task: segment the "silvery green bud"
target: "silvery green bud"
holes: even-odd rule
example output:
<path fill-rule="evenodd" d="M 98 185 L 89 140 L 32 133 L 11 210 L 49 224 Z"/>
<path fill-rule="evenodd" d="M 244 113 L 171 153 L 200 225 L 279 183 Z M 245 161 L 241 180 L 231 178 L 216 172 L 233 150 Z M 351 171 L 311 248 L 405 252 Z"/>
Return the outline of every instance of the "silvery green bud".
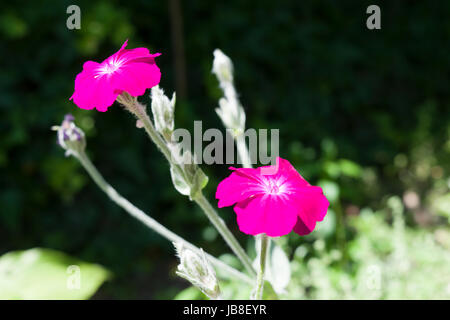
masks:
<path fill-rule="evenodd" d="M 201 253 L 199 254 L 190 249 L 185 247 L 182 243 L 174 243 L 175 248 L 180 261 L 176 273 L 181 277 L 187 280 L 203 292 L 207 296 L 211 299 L 220 299 L 220 289 L 216 274 L 202 249 L 200 249 Z"/>
<path fill-rule="evenodd" d="M 171 165 L 170 170 L 171 178 L 174 186 L 177 191 L 183 195 L 188 196 L 190 195 L 191 189 L 190 185 L 188 183 L 182 174 L 178 171 L 177 171 L 173 165 Z"/>
<path fill-rule="evenodd" d="M 192 182 L 189 197 L 192 200 L 196 199 L 198 195 L 202 194 L 201 193 L 201 190 L 206 186 L 209 180 L 209 179 L 201 169 L 197 167 L 197 171 L 196 169 L 194 176 L 192 178 Z"/>
<path fill-rule="evenodd" d="M 212 71 L 217 77 L 221 85 L 225 82 L 233 82 L 233 66 L 232 62 L 229 57 L 224 54 L 220 49 L 215 49 L 213 53 L 214 55 L 213 66 Z"/>
<path fill-rule="evenodd" d="M 233 66 L 231 61 L 221 50 L 217 49 L 214 52 L 214 58 L 212 71 L 216 76 L 225 96 L 219 100 L 219 108 L 216 108 L 216 112 L 224 124 L 226 128 L 233 130 L 236 136 L 244 132 L 245 126 L 245 113 L 237 97 L 236 91 L 233 84 Z"/>
<path fill-rule="evenodd" d="M 170 140 L 170 136 L 174 129 L 174 114 L 175 102 L 176 98 L 174 93 L 171 100 L 165 95 L 163 90 L 158 87 L 160 86 L 156 86 L 151 89 L 151 97 L 152 101 L 151 106 L 154 119 L 155 129 L 160 133 L 161 133 L 166 140 Z"/>
<path fill-rule="evenodd" d="M 237 100 L 238 99 L 233 99 L 221 98 L 219 101 L 219 108 L 216 108 L 216 112 L 223 122 L 225 127 L 233 130 L 236 136 L 244 132 L 245 126 L 245 113 Z"/>
<path fill-rule="evenodd" d="M 77 155 L 84 152 L 86 145 L 85 134 L 80 128 L 76 126 L 74 122 L 74 118 L 71 114 L 67 114 L 64 118 L 63 123 L 59 126 L 53 126 L 51 130 L 57 131 L 57 141 L 60 146 L 66 151 L 65 155 L 68 156 L 73 155 Z"/>
<path fill-rule="evenodd" d="M 168 143 L 167 145 L 171 153 L 171 160 L 172 164 L 170 170 L 172 181 L 176 190 L 184 195 L 189 196 L 190 200 L 193 200 L 197 197 L 208 182 L 208 178 L 196 163 L 195 156 L 193 156 L 190 150 L 185 150 L 180 143 Z"/>

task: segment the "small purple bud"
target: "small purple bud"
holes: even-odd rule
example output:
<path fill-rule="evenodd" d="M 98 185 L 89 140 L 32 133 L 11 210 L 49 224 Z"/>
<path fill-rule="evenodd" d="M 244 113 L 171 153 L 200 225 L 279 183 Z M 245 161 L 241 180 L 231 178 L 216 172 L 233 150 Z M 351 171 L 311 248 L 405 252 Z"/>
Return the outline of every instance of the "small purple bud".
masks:
<path fill-rule="evenodd" d="M 58 143 L 62 148 L 66 150 L 66 155 L 77 155 L 84 151 L 86 144 L 84 132 L 76 126 L 74 122 L 75 118 L 70 114 L 66 114 L 61 125 L 52 128 L 57 131 L 57 138 Z"/>
<path fill-rule="evenodd" d="M 71 114 L 66 114 L 64 118 L 64 121 L 70 122 L 74 122 L 75 119 L 73 115 Z"/>
<path fill-rule="evenodd" d="M 82 137 L 79 131 L 77 130 L 76 129 L 73 133 L 77 141 L 80 141 Z"/>
<path fill-rule="evenodd" d="M 70 139 L 68 134 L 66 133 L 68 132 L 63 131 L 63 140 L 66 141 Z"/>

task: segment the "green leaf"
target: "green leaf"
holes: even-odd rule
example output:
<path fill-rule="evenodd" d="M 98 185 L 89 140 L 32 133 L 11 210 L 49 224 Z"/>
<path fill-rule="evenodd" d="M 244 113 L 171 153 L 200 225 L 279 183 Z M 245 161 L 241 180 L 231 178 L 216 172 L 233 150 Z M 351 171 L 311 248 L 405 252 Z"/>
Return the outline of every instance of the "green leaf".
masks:
<path fill-rule="evenodd" d="M 171 176 L 173 184 L 176 190 L 183 195 L 190 195 L 191 189 L 190 187 L 181 175 L 175 170 L 173 166 L 171 166 L 170 169 Z"/>
<path fill-rule="evenodd" d="M 264 284 L 264 288 L 262 300 L 279 300 L 279 298 L 276 293 L 276 292 L 269 281 L 265 281 Z"/>
<path fill-rule="evenodd" d="M 338 178 L 341 174 L 341 168 L 337 162 L 330 161 L 326 161 L 323 166 L 326 173 L 332 178 Z"/>
<path fill-rule="evenodd" d="M 283 293 L 285 289 L 289 283 L 291 278 L 291 272 L 289 259 L 283 249 L 274 242 L 271 243 L 270 251 L 269 260 L 267 264 L 266 277 L 272 286 L 276 293 Z"/>
<path fill-rule="evenodd" d="M 183 290 L 176 295 L 173 299 L 176 300 L 207 300 L 206 296 L 198 289 L 195 287 L 191 286 Z"/>
<path fill-rule="evenodd" d="M 208 181 L 208 178 L 199 167 L 195 174 L 193 179 L 193 183 L 192 187 L 190 191 L 190 199 L 192 200 L 196 198 L 203 188 L 207 185 Z"/>
<path fill-rule="evenodd" d="M 56 299 L 60 300 L 71 299 L 88 299 L 95 293 L 102 283 L 110 277 L 110 272 L 100 265 L 88 263 L 69 256 L 61 252 L 49 249 L 39 248 L 35 248 L 23 251 L 15 251 L 7 253 L 0 257 L 0 299 Z"/>
<path fill-rule="evenodd" d="M 362 170 L 360 166 L 356 163 L 352 161 L 345 159 L 341 159 L 339 163 L 342 174 L 351 177 L 357 178 L 361 176 L 362 172 Z"/>
<path fill-rule="evenodd" d="M 285 289 L 289 283 L 291 278 L 291 271 L 289 259 L 283 249 L 273 241 L 271 241 L 268 254 L 267 253 L 266 262 L 265 279 L 269 282 L 271 290 L 277 293 L 284 293 Z M 259 258 L 260 257 L 256 257 L 253 263 L 254 268 L 258 270 Z M 259 252 L 260 250 L 260 241 L 257 240 L 255 243 L 256 251 Z M 266 282 L 265 286 L 266 288 L 267 284 Z"/>

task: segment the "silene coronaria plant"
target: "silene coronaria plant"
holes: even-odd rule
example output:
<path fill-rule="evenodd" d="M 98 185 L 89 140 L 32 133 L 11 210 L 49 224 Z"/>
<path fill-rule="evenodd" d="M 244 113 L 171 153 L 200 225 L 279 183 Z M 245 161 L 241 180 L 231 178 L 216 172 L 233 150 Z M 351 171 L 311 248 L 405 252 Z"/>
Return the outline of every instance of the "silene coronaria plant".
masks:
<path fill-rule="evenodd" d="M 246 114 L 237 97 L 233 82 L 233 66 L 231 60 L 219 50 L 215 50 L 212 72 L 216 75 L 224 94 L 216 111 L 227 130 L 231 130 L 243 168 L 230 167 L 232 173 L 220 182 L 216 190 L 217 207 L 234 206 L 239 230 L 248 235 L 255 236 L 257 256 L 253 262 L 217 213 L 216 207 L 203 194 L 202 190 L 208 182 L 208 178 L 199 167 L 195 156 L 174 138 L 174 129 L 175 94 L 170 100 L 159 87 L 161 73 L 155 60 L 161 53 L 151 54 L 147 48 L 127 49 L 127 40 L 120 49 L 101 63 L 90 61 L 85 62 L 81 72 L 76 76 L 74 93 L 70 99 L 81 109 L 95 109 L 104 113 L 116 101 L 137 118 L 137 128 L 143 128 L 151 140 L 159 149 L 170 165 L 169 173 L 176 190 L 198 204 L 207 217 L 242 264 L 243 269 L 239 270 L 212 256 L 159 223 L 120 195 L 103 177 L 86 154 L 86 138 L 82 130 L 76 126 L 74 116 L 67 115 L 60 126 L 56 126 L 58 144 L 66 151 L 66 155 L 77 158 L 94 181 L 109 198 L 148 227 L 174 243 L 180 262 L 176 273 L 187 280 L 211 299 L 222 299 L 218 276 L 246 283 L 253 288 L 250 299 L 263 299 L 264 289 L 270 284 L 276 294 L 282 294 L 284 285 L 276 284 L 277 272 L 285 272 L 272 267 L 266 268 L 271 253 L 269 240 L 294 232 L 301 236 L 312 233 L 318 221 L 324 220 L 329 204 L 320 187 L 310 185 L 287 160 L 277 156 L 274 165 L 253 168 L 244 136 Z M 145 108 L 137 99 L 150 88 L 152 119 Z"/>

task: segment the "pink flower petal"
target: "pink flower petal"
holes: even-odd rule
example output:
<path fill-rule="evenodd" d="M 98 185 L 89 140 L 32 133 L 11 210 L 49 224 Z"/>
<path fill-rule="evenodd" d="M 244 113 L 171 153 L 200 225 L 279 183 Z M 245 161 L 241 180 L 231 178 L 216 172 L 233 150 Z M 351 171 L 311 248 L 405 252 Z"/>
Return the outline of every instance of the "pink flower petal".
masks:
<path fill-rule="evenodd" d="M 106 111 L 108 107 L 114 103 L 118 95 L 111 86 L 109 78 L 104 76 L 96 77 L 96 68 L 98 68 L 99 64 L 88 60 L 83 66 L 83 71 L 79 74 L 77 76 L 75 80 L 75 89 L 74 93 L 70 99 L 72 99 L 76 105 L 83 109 L 87 109 L 87 110 L 95 108 L 100 111 Z"/>
<path fill-rule="evenodd" d="M 287 180 L 289 180 L 290 184 L 298 188 L 308 186 L 310 185 L 300 174 L 292 165 L 289 161 L 286 160 L 279 157 L 277 157 L 277 163 L 279 167 L 279 169 L 276 175 L 276 176 L 283 177 Z"/>
<path fill-rule="evenodd" d="M 117 58 L 119 59 L 123 59 L 126 61 L 131 61 L 135 59 L 142 58 L 152 58 L 157 57 L 161 55 L 161 53 L 151 54 L 147 48 L 135 48 L 133 49 L 124 49 L 118 52 L 117 53 Z"/>
<path fill-rule="evenodd" d="M 234 208 L 237 215 L 237 220 L 240 230 L 245 233 L 255 235 L 262 233 L 275 237 L 287 234 L 293 230 L 302 236 L 314 230 L 317 221 L 321 221 L 326 214 L 329 204 L 320 187 L 311 186 L 295 169 L 288 161 L 278 157 L 276 166 L 267 166 L 254 169 L 250 168 L 229 168 L 235 171 L 220 183 L 217 188 L 216 197 L 219 201 L 218 206 L 222 207 L 236 204 Z"/>
<path fill-rule="evenodd" d="M 153 61 L 153 63 L 142 62 L 138 62 L 134 61 L 122 67 L 114 76 L 114 85 L 116 90 L 126 91 L 131 95 L 136 97 L 144 94 L 146 89 L 153 87 L 160 82 L 161 74 L 160 70 Z M 152 62 L 153 58 L 150 58 L 148 60 Z"/>
<path fill-rule="evenodd" d="M 296 202 L 298 209 L 298 216 L 302 223 L 307 229 L 312 231 L 315 227 L 317 221 L 322 221 L 326 214 L 329 204 L 320 187 L 311 186 L 305 188 L 299 189 L 293 196 L 292 194 L 292 199 Z"/>
<path fill-rule="evenodd" d="M 119 53 L 125 49 L 128 43 L 128 39 L 127 38 L 121 47 L 118 52 Z"/>
<path fill-rule="evenodd" d="M 91 109 L 95 108 L 100 111 L 106 111 L 108 107 L 112 105 L 119 95 L 124 91 L 135 97 L 144 94 L 146 89 L 150 88 L 158 84 L 161 77 L 161 73 L 155 62 L 154 58 L 160 55 L 159 53 L 155 54 L 150 54 L 149 50 L 145 48 L 125 49 L 128 41 L 125 41 L 119 51 L 110 56 L 101 63 L 90 61 L 86 62 L 83 66 L 83 71 L 75 78 L 75 89 L 71 98 L 77 106 L 83 109 Z"/>
<path fill-rule="evenodd" d="M 291 232 L 297 221 L 297 217 L 295 209 L 289 200 L 279 196 L 257 195 L 238 203 L 234 208 L 237 215 L 237 222 L 240 230 L 247 234 L 255 235 L 265 233 L 269 236 L 276 237 L 285 235 Z"/>
<path fill-rule="evenodd" d="M 302 236 L 306 235 L 310 233 L 314 230 L 315 226 L 316 223 L 315 222 L 312 228 L 308 228 L 300 218 L 298 218 L 296 223 L 293 229 L 294 232 L 301 236 Z"/>
<path fill-rule="evenodd" d="M 256 169 L 251 169 L 249 174 L 249 170 L 244 170 L 238 169 L 229 176 L 229 177 L 220 182 L 217 188 L 216 195 L 216 199 L 219 199 L 218 206 L 220 208 L 232 205 L 237 202 L 241 201 L 253 195 L 263 193 L 260 183 L 256 180 L 252 178 L 251 171 Z"/>

